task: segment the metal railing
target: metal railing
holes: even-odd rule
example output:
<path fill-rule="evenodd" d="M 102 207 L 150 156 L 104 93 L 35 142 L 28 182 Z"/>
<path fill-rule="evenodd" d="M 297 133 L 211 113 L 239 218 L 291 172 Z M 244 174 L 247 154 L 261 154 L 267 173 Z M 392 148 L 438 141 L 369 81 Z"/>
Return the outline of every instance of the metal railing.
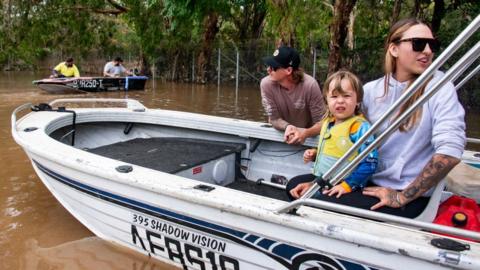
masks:
<path fill-rule="evenodd" d="M 323 209 L 361 217 L 375 220 L 379 220 L 387 222 L 409 226 L 425 230 L 432 232 L 453 235 L 468 238 L 473 240 L 480 241 L 480 233 L 436 224 L 416 220 L 378 212 L 356 208 L 335 203 L 312 199 L 299 199 L 290 203 L 284 210 L 288 211 L 304 205 L 317 207 Z"/>

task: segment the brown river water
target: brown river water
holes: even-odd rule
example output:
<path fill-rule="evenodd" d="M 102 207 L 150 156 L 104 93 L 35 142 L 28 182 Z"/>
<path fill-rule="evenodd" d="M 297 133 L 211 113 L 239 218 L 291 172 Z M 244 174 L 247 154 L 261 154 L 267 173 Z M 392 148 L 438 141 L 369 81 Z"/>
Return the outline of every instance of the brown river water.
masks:
<path fill-rule="evenodd" d="M 31 84 L 32 80 L 41 78 L 42 74 L 24 73 L 0 73 L 0 210 L 0 269 L 73 269 L 77 270 L 100 269 L 148 270 L 159 269 L 177 269 L 156 260 L 102 240 L 95 236 L 75 219 L 60 205 L 39 180 L 23 150 L 12 140 L 10 126 L 10 117 L 13 110 L 19 105 L 30 102 L 34 104 L 51 101 L 58 98 L 77 97 L 87 97 L 132 98 L 140 101 L 149 108 L 159 108 L 193 112 L 249 120 L 262 121 L 266 119 L 260 100 L 260 93 L 258 85 L 241 86 L 237 93 L 233 85 L 222 85 L 219 89 L 216 85 L 207 86 L 180 84 L 149 80 L 146 91 L 55 95 L 44 92 Z M 480 127 L 479 114 L 471 114 L 466 115 L 468 136 L 480 138 Z"/>

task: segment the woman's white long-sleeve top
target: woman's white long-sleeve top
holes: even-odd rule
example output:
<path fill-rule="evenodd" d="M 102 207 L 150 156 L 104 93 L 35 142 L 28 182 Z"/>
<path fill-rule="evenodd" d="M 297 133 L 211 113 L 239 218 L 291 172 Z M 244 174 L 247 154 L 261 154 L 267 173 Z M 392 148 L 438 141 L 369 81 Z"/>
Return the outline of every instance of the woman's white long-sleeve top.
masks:
<path fill-rule="evenodd" d="M 378 149 L 379 157 L 378 168 L 372 179 L 376 185 L 402 190 L 415 180 L 427 163 L 435 153 L 447 155 L 460 159 L 462 155 L 466 141 L 465 132 L 464 110 L 458 99 L 453 83 L 448 82 L 424 104 L 421 119 L 413 128 L 406 132 L 395 131 Z M 383 114 L 401 95 L 407 86 L 407 82 L 401 83 L 390 76 L 388 94 L 383 97 L 385 77 L 365 84 L 364 91 L 363 107 L 369 121 L 375 123 Z M 427 86 L 426 91 L 430 90 L 432 86 L 443 76 L 443 72 L 437 72 Z M 393 122 L 394 118 L 392 118 L 381 126 L 380 132 L 386 129 L 389 124 Z"/>

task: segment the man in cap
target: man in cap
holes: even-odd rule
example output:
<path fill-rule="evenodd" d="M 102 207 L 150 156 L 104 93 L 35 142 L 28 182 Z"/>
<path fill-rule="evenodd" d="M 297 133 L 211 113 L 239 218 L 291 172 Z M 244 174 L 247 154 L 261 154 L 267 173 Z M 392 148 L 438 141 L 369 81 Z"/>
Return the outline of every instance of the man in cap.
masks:
<path fill-rule="evenodd" d="M 52 71 L 52 75 L 50 76 L 51 78 L 68 77 L 80 77 L 79 71 L 75 64 L 73 63 L 74 61 L 72 57 L 68 57 L 65 61 L 60 63 L 56 66 L 54 68 Z"/>
<path fill-rule="evenodd" d="M 126 75 L 132 75 L 132 73 L 125 68 L 122 64 L 124 60 L 120 57 L 116 57 L 113 61 L 108 62 L 104 67 L 104 69 L 103 76 L 108 77 L 122 77 Z"/>
<path fill-rule="evenodd" d="M 263 78 L 260 84 L 262 100 L 262 103 L 271 123 L 277 130 L 284 131 L 284 140 L 290 144 L 299 144 L 304 143 L 305 138 L 318 135 L 321 127 L 321 120 L 326 109 L 320 88 L 316 80 L 312 77 L 304 73 L 299 67 L 300 61 L 300 57 L 298 53 L 295 49 L 281 45 L 271 56 L 263 59 L 264 63 L 268 66 L 267 71 L 269 75 Z"/>

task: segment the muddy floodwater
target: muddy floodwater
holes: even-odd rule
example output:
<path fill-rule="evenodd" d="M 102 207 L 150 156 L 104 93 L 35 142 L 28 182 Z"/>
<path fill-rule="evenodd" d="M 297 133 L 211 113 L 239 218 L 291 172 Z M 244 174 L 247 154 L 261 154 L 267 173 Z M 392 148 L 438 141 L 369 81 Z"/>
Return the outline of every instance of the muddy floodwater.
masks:
<path fill-rule="evenodd" d="M 236 91 L 233 85 L 211 86 L 204 86 L 185 84 L 179 84 L 148 80 L 146 91 L 55 95 L 43 92 L 32 84 L 32 80 L 43 78 L 42 74 L 24 73 L 0 73 L 0 209 L 0 269 L 73 269 L 77 270 L 96 269 L 124 269 L 132 270 L 177 269 L 153 259 L 102 240 L 95 236 L 68 213 L 56 200 L 43 185 L 34 172 L 26 154 L 11 138 L 10 121 L 11 113 L 19 105 L 30 102 L 35 104 L 50 101 L 58 98 L 85 97 L 132 98 L 141 101 L 146 107 L 177 110 L 249 120 L 262 121 L 266 120 L 260 100 L 260 92 L 257 85 L 243 85 Z M 480 138 L 480 114 L 469 113 L 467 117 L 467 133 L 469 137 Z"/>
<path fill-rule="evenodd" d="M 41 78 L 42 74 L 20 73 L 0 73 L 0 158 L 1 162 L 0 183 L 0 269 L 125 269 L 131 270 L 176 269 L 170 266 L 119 246 L 111 244 L 96 237 L 62 207 L 39 180 L 23 150 L 11 138 L 10 123 L 11 112 L 19 105 L 30 102 L 35 104 L 59 98 L 84 97 L 132 98 L 141 101 L 146 107 L 178 110 L 251 120 L 264 121 L 265 117 L 261 106 L 259 89 L 257 85 L 241 86 L 236 93 L 233 85 L 211 86 L 204 86 L 185 84 L 175 84 L 149 80 L 145 91 L 55 95 L 44 92 L 32 84 L 32 80 Z"/>

